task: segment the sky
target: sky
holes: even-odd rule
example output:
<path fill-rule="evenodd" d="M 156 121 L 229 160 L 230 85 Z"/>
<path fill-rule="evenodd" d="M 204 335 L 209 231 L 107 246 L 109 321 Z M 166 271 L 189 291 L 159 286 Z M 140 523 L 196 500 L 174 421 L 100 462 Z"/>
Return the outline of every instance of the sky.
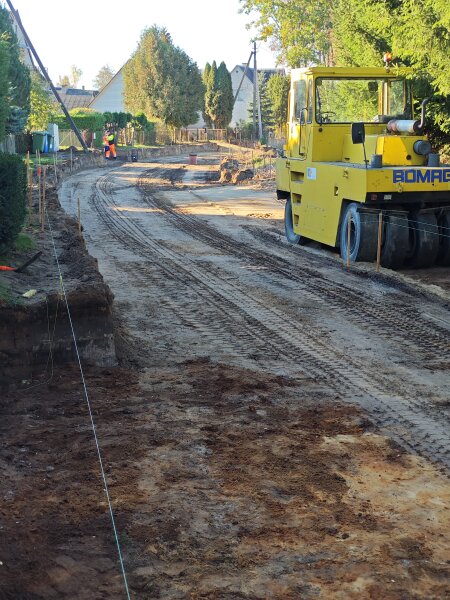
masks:
<path fill-rule="evenodd" d="M 225 61 L 230 70 L 237 64 L 247 62 L 251 49 L 252 37 L 256 34 L 246 29 L 246 25 L 251 20 L 249 16 L 239 13 L 240 0 L 129 0 L 78 0 L 72 3 L 65 0 L 12 0 L 13 7 L 19 11 L 24 26 L 43 63 L 55 84 L 62 75 L 70 75 L 71 66 L 75 65 L 83 71 L 79 86 L 84 85 L 88 90 L 101 67 L 108 64 L 116 71 L 126 62 L 136 47 L 143 29 L 154 24 L 167 27 L 175 44 L 180 47 L 203 69 L 206 62 Z M 275 66 L 275 57 L 266 43 L 258 42 L 258 67 L 270 68 Z"/>

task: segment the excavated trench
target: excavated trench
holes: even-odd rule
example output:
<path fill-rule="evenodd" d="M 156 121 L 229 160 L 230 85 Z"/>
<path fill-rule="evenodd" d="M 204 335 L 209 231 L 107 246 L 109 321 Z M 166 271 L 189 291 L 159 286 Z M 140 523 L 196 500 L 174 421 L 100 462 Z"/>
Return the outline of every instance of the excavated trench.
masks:
<path fill-rule="evenodd" d="M 78 224 L 60 208 L 55 188 L 47 190 L 49 218 L 53 232 L 54 247 L 48 224 L 43 231 L 33 223 L 25 231 L 36 242 L 36 248 L 42 252 L 41 256 L 22 273 L 7 273 L 2 276 L 2 284 L 8 292 L 7 297 L 0 306 L 0 386 L 5 388 L 11 385 L 19 385 L 25 380 L 36 382 L 48 378 L 52 366 L 68 364 L 77 360 L 71 328 L 54 252 L 56 250 L 73 321 L 76 323 L 76 334 L 80 354 L 86 365 L 111 366 L 116 363 L 112 315 L 113 295 L 98 271 L 96 261 L 87 253 L 84 241 L 78 230 Z M 30 251 L 25 255 L 16 251 L 10 256 L 11 262 L 18 264 L 35 251 Z M 22 295 L 31 289 L 36 294 L 27 300 Z"/>

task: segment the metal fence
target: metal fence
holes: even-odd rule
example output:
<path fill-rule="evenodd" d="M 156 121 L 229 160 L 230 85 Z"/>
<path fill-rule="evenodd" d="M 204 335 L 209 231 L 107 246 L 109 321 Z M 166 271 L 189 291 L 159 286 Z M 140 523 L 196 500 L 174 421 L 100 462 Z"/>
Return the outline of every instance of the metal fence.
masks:
<path fill-rule="evenodd" d="M 173 130 L 172 141 L 174 143 L 204 142 L 213 141 L 227 141 L 227 129 L 193 128 L 181 128 Z"/>

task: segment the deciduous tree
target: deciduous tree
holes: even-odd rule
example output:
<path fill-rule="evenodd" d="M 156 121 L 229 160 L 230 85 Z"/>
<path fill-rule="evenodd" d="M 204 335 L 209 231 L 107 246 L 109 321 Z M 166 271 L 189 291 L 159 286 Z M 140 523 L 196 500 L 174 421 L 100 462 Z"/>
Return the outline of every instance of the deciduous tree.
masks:
<path fill-rule="evenodd" d="M 256 27 L 262 40 L 268 41 L 275 52 L 279 63 L 294 67 L 299 67 L 318 63 L 327 64 L 332 61 L 331 44 L 332 18 L 332 10 L 334 3 L 330 0 L 267 0 L 240 0 L 242 7 L 242 12 L 252 16 L 256 15 L 251 24 Z"/>
<path fill-rule="evenodd" d="M 76 65 L 72 65 L 71 70 L 71 81 L 72 85 L 76 88 L 83 74 L 82 70 L 77 67 Z"/>
<path fill-rule="evenodd" d="M 61 76 L 60 74 L 57 84 L 60 87 L 68 87 L 72 84 L 71 83 L 68 75 L 65 75 Z"/>
<path fill-rule="evenodd" d="M 31 90 L 30 103 L 31 105 L 30 112 L 27 123 L 27 129 L 32 130 L 46 130 L 49 123 L 56 117 L 57 111 L 56 106 L 48 90 L 48 86 L 41 76 L 37 72 L 33 72 L 31 78 Z"/>
<path fill-rule="evenodd" d="M 114 72 L 109 65 L 104 65 L 99 71 L 96 77 L 93 81 L 94 88 L 97 90 L 101 90 L 109 83 L 114 76 Z"/>

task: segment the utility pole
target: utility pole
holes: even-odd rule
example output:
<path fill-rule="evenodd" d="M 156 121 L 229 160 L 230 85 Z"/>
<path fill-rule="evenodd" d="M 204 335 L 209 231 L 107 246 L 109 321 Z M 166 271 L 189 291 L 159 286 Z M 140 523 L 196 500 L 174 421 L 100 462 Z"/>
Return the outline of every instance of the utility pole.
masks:
<path fill-rule="evenodd" d="M 253 50 L 254 65 L 253 70 L 253 133 L 255 140 L 257 136 L 256 121 L 257 99 L 257 69 L 256 46 L 256 41 L 254 41 Z"/>
<path fill-rule="evenodd" d="M 88 148 L 85 142 L 68 111 L 64 103 L 60 97 L 36 51 L 25 29 L 17 12 L 14 8 L 10 0 L 6 0 L 12 14 L 18 26 L 21 30 L 28 48 L 33 54 L 42 74 L 49 84 L 51 89 L 63 112 L 70 123 L 71 127 L 81 144 L 84 150 L 88 152 Z"/>
<path fill-rule="evenodd" d="M 261 140 L 263 135 L 262 128 L 262 124 L 261 105 L 259 89 L 259 83 L 257 67 L 256 48 L 256 42 L 255 40 L 253 49 L 254 61 L 254 78 L 253 101 L 253 128 L 255 139 L 258 135 L 258 139 Z M 258 128 L 257 130 L 256 123 L 256 109 L 258 113 Z"/>
<path fill-rule="evenodd" d="M 233 107 L 236 102 L 239 93 L 248 70 L 251 59 L 253 55 L 253 51 L 251 51 L 249 58 L 245 67 L 245 69 L 238 87 L 234 97 Z"/>

